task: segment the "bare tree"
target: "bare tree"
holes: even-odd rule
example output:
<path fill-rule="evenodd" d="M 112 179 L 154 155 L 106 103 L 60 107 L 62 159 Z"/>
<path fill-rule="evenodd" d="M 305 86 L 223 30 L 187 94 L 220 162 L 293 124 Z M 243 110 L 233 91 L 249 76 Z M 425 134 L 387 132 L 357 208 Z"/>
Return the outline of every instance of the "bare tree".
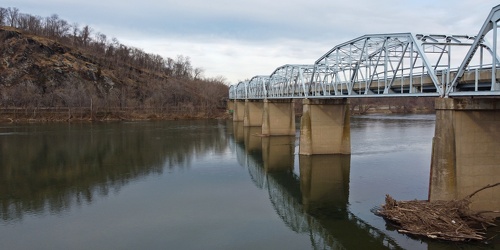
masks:
<path fill-rule="evenodd" d="M 8 13 L 7 9 L 0 7 L 0 26 L 1 26 L 5 25 L 7 21 L 7 17 Z"/>
<path fill-rule="evenodd" d="M 107 40 L 107 39 L 106 35 L 100 32 L 96 32 L 98 33 L 95 33 L 95 43 L 96 51 L 100 53 L 105 53 L 106 46 Z"/>
<path fill-rule="evenodd" d="M 11 27 L 15 27 L 19 13 L 19 9 L 14 7 L 15 8 L 10 7 L 8 8 L 7 9 L 7 21 Z"/>
<path fill-rule="evenodd" d="M 173 70 L 174 76 L 182 78 L 189 78 L 191 77 L 192 69 L 191 63 L 189 57 L 185 57 L 182 55 L 178 55 L 177 57 L 177 61 L 175 62 Z"/>
<path fill-rule="evenodd" d="M 204 71 L 204 70 L 205 69 L 201 68 L 198 67 L 194 69 L 194 80 L 196 80 L 202 78 Z"/>
<path fill-rule="evenodd" d="M 71 27 L 67 21 L 62 19 L 58 19 L 56 23 L 56 37 L 61 38 L 63 38 L 69 31 Z"/>
<path fill-rule="evenodd" d="M 86 25 L 82 28 L 81 32 L 81 36 L 82 40 L 84 46 L 88 46 L 90 42 L 90 37 L 92 30 L 88 25 Z"/>
<path fill-rule="evenodd" d="M 73 45 L 77 45 L 78 44 L 78 40 L 79 36 L 78 36 L 80 32 L 79 28 L 79 24 L 75 22 L 71 25 L 71 32 Z"/>
<path fill-rule="evenodd" d="M 28 31 L 34 34 L 41 34 L 43 29 L 42 24 L 42 18 L 38 16 L 35 16 L 27 14 L 22 14 L 22 13 L 18 15 L 17 23 L 17 27 L 24 30 Z"/>

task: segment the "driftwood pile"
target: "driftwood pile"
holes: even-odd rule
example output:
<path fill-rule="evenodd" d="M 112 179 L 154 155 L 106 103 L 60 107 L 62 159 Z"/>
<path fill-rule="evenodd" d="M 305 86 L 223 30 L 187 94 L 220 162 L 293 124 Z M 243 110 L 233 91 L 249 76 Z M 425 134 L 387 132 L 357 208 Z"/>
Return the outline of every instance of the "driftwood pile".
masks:
<path fill-rule="evenodd" d="M 442 201 L 424 201 L 420 200 L 406 201 L 396 201 L 390 196 L 386 194 L 385 204 L 377 213 L 383 217 L 394 223 L 399 227 L 398 232 L 418 236 L 424 236 L 429 238 L 453 241 L 479 241 L 486 240 L 485 233 L 488 226 L 495 226 L 494 218 L 484 216 L 480 213 L 472 211 L 469 207 L 470 203 L 470 198 L 478 192 L 484 189 L 500 185 L 499 183 L 493 185 L 489 185 L 460 200 Z M 489 211 L 493 213 L 499 211 Z"/>

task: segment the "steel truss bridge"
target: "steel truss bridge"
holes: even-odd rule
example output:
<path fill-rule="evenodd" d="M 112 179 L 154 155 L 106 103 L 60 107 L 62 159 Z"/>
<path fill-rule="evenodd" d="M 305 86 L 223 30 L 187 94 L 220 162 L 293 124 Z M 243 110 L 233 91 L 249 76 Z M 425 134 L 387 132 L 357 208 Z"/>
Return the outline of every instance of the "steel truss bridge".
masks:
<path fill-rule="evenodd" d="M 493 8 L 476 36 L 457 35 L 399 33 L 365 35 L 335 46 L 311 65 L 288 64 L 277 68 L 271 75 L 259 75 L 229 87 L 229 99 L 264 99 L 321 98 L 372 97 L 430 96 L 442 97 L 465 96 L 500 96 L 500 84 L 496 77 L 500 74 L 500 58 L 498 54 L 498 23 L 500 19 L 500 4 Z"/>

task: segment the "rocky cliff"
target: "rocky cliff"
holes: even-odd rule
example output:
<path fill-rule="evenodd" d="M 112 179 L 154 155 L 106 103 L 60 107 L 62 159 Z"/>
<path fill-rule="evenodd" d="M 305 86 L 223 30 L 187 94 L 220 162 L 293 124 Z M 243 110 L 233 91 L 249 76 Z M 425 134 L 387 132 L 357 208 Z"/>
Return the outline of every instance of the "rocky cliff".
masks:
<path fill-rule="evenodd" d="M 210 117 L 219 115 L 218 106 L 227 93 L 227 86 L 221 82 L 196 79 L 189 77 L 171 77 L 166 70 L 153 70 L 142 68 L 119 61 L 110 49 L 101 52 L 80 46 L 70 46 L 68 41 L 62 42 L 44 37 L 30 34 L 14 28 L 3 26 L 0 30 L 0 108 L 0 112 L 5 117 L 16 109 L 38 110 L 38 118 L 45 116 L 39 111 L 64 108 L 78 110 L 82 119 L 93 119 L 98 112 L 106 112 L 108 118 L 119 113 L 121 118 L 127 117 L 134 118 L 155 117 L 159 118 L 184 117 Z M 31 111 L 26 111 L 26 116 L 33 116 Z M 22 112 L 14 112 L 18 117 Z"/>

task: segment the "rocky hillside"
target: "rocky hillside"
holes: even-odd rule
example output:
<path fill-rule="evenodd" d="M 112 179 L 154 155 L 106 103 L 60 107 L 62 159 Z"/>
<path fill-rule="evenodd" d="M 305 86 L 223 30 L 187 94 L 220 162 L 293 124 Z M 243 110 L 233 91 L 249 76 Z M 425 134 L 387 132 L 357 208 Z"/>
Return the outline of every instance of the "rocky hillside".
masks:
<path fill-rule="evenodd" d="M 0 116 L 13 120 L 12 115 L 18 118 L 41 119 L 61 119 L 61 116 L 51 117 L 58 110 L 65 110 L 62 119 L 103 119 L 118 118 L 122 119 L 212 117 L 219 115 L 221 102 L 227 95 L 227 87 L 222 80 L 210 79 L 196 79 L 190 74 L 174 75 L 172 71 L 150 67 L 142 67 L 120 60 L 115 49 L 109 48 L 101 51 L 82 46 L 73 46 L 62 39 L 53 39 L 10 27 L 0 25 Z"/>

